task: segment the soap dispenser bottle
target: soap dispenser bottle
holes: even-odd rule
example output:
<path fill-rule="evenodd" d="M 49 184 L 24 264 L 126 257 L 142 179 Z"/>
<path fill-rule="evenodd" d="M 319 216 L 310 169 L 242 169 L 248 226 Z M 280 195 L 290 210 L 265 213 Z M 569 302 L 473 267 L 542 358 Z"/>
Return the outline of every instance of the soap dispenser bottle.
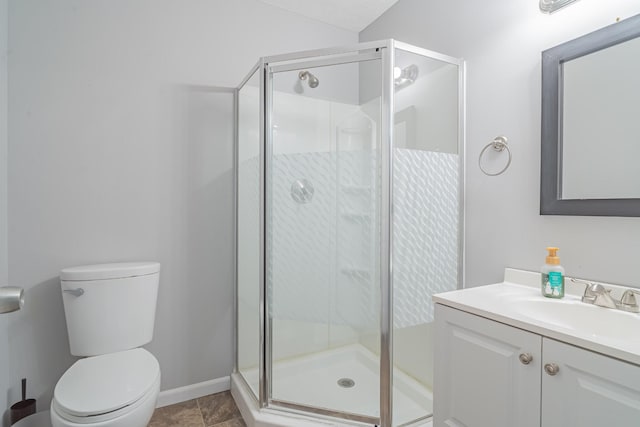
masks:
<path fill-rule="evenodd" d="M 564 277 L 565 273 L 564 269 L 560 264 L 560 260 L 557 255 L 558 247 L 547 247 L 548 255 L 546 258 L 546 262 L 541 269 L 541 288 L 543 296 L 553 298 L 564 298 Z"/>

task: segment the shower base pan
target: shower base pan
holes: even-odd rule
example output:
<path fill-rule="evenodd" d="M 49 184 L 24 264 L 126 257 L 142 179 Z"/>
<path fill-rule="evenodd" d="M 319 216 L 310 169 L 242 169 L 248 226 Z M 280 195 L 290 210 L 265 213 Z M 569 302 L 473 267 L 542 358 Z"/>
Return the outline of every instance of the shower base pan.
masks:
<path fill-rule="evenodd" d="M 355 344 L 318 353 L 276 362 L 273 368 L 273 398 L 277 400 L 343 412 L 378 416 L 379 398 L 379 364 L 376 356 L 360 344 Z M 259 409 L 255 396 L 258 390 L 258 374 L 257 369 L 242 372 L 246 382 L 242 379 L 241 374 L 235 373 L 232 377 L 232 393 L 249 427 L 298 427 L 362 425 L 322 418 L 318 419 L 297 413 L 286 414 L 279 410 Z M 394 369 L 393 412 L 394 426 L 401 426 L 432 413 L 432 395 L 431 391 L 398 369 Z M 411 426 L 431 426 L 431 420 L 413 424 Z"/>

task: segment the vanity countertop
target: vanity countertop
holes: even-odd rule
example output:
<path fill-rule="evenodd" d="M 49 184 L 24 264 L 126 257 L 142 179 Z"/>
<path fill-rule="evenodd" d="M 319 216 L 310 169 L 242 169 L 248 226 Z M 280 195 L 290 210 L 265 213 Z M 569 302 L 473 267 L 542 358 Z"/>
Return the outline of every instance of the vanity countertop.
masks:
<path fill-rule="evenodd" d="M 569 282 L 568 277 L 565 282 L 565 297 L 560 300 L 543 297 L 539 288 L 540 278 L 539 273 L 510 269 L 506 269 L 504 282 L 437 294 L 433 296 L 434 303 L 438 303 L 554 339 L 571 344 L 628 362 L 640 365 L 640 315 L 591 305 L 582 302 L 580 297 L 583 287 Z M 609 288 L 614 288 L 614 297 L 622 288 L 611 285 L 605 285 Z"/>

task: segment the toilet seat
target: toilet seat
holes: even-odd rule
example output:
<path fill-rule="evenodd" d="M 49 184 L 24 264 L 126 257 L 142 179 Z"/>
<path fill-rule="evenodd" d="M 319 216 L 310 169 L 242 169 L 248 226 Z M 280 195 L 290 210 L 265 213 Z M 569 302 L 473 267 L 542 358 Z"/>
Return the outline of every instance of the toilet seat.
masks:
<path fill-rule="evenodd" d="M 79 427 L 84 426 L 94 426 L 98 427 L 109 426 L 118 426 L 129 427 L 133 424 L 122 420 L 136 420 L 145 419 L 145 426 L 152 414 L 156 404 L 156 400 L 160 386 L 160 376 L 150 391 L 139 400 L 130 405 L 115 411 L 106 413 L 83 417 L 76 416 L 66 413 L 52 399 L 51 410 L 54 418 L 59 419 L 59 422 L 53 426 L 61 426 L 70 427 L 75 426 Z M 118 424 L 111 424 L 113 422 Z"/>
<path fill-rule="evenodd" d="M 144 403 L 150 396 L 156 394 L 159 387 L 160 377 L 159 364 L 153 355 L 141 348 L 81 359 L 66 371 L 55 387 L 52 408 L 62 417 L 75 423 L 86 424 L 101 422 L 116 418 L 134 410 L 138 406 Z"/>

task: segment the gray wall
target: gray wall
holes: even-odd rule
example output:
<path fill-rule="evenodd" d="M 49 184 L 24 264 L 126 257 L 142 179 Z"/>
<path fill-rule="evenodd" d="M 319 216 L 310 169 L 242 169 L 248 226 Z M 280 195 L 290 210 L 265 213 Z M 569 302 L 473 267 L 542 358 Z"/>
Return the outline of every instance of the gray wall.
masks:
<path fill-rule="evenodd" d="M 163 264 L 154 341 L 147 347 L 160 359 L 164 390 L 230 375 L 232 368 L 232 223 L 232 155 L 230 97 L 212 92 L 214 86 L 236 86 L 260 56 L 357 42 L 357 35 L 251 0 L 222 1 L 120 0 L 70 1 L 9 0 L 11 59 L 9 63 L 9 280 L 27 288 L 27 308 L 10 319 L 11 400 L 19 399 L 18 381 L 23 375 L 29 377 L 41 409 L 47 406 L 55 382 L 71 362 L 57 275 L 61 267 L 126 260 L 157 260 Z"/>
<path fill-rule="evenodd" d="M 540 57 L 541 51 L 615 22 L 617 17 L 625 18 L 640 13 L 640 0 L 580 1 L 552 15 L 539 13 L 537 0 L 494 0 L 487 2 L 464 0 L 401 0 L 360 34 L 361 41 L 393 38 L 453 56 L 465 58 L 467 65 L 467 80 L 466 273 L 468 286 L 500 281 L 506 266 L 537 271 L 544 262 L 545 246 L 559 245 L 561 261 L 570 275 L 636 286 L 640 285 L 635 267 L 640 249 L 640 218 L 539 216 L 540 120 Z M 505 174 L 490 178 L 482 174 L 477 165 L 479 151 L 497 135 L 507 135 L 513 155 L 512 165 Z"/>
<path fill-rule="evenodd" d="M 7 258 L 7 135 L 7 59 L 8 27 L 7 23 L 8 7 L 8 0 L 0 0 L 0 286 L 6 285 L 8 277 Z M 5 410 L 9 405 L 7 393 L 9 386 L 9 357 L 7 315 L 0 314 L 0 426 L 4 426 L 5 418 Z"/>

